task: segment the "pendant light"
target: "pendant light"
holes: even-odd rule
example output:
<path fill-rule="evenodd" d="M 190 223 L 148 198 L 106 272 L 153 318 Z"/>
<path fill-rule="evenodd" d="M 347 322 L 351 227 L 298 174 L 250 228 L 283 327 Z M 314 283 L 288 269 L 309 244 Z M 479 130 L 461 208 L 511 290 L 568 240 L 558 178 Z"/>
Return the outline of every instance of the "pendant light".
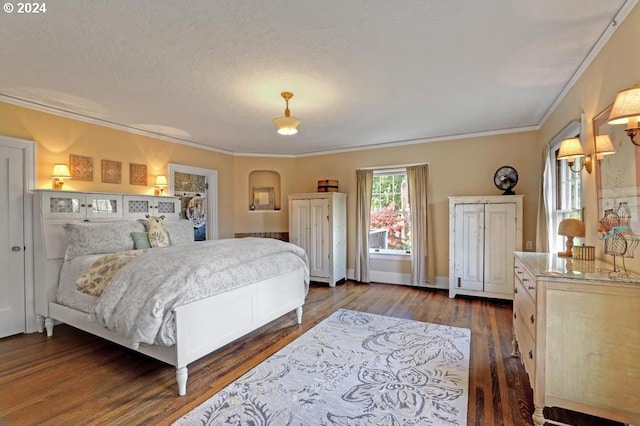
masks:
<path fill-rule="evenodd" d="M 281 117 L 273 119 L 274 125 L 275 123 L 278 128 L 277 132 L 282 135 L 295 135 L 298 131 L 296 127 L 301 123 L 300 119 L 290 116 L 289 101 L 293 96 L 293 92 L 282 92 L 281 95 L 285 100 L 286 106 L 284 117 Z"/>

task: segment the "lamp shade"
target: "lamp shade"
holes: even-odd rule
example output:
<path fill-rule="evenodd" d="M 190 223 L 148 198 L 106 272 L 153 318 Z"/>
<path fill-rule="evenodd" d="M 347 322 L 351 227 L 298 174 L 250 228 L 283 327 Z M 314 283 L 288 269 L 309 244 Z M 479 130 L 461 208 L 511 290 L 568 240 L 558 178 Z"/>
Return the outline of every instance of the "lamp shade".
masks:
<path fill-rule="evenodd" d="M 602 135 L 598 135 L 595 137 L 596 147 L 596 154 L 598 159 L 600 159 L 606 155 L 615 154 L 615 149 L 612 142 L 611 137 L 607 134 Z"/>
<path fill-rule="evenodd" d="M 611 124 L 626 124 L 630 121 L 637 123 L 640 119 L 640 87 L 636 87 L 624 90 L 619 92 L 617 95 L 611 110 L 608 123 Z"/>
<path fill-rule="evenodd" d="M 168 184 L 166 176 L 162 175 L 157 175 L 156 178 L 155 186 L 161 187 L 165 187 L 169 185 Z"/>
<path fill-rule="evenodd" d="M 557 158 L 558 160 L 583 157 L 585 156 L 584 152 L 582 148 L 581 143 L 579 138 L 570 138 L 562 141 L 560 147 Z"/>
<path fill-rule="evenodd" d="M 293 135 L 298 132 L 297 127 L 301 122 L 301 120 L 297 118 L 293 117 L 281 117 L 273 119 L 273 123 L 277 126 L 277 133 L 284 135 Z"/>
<path fill-rule="evenodd" d="M 67 165 L 65 164 L 55 164 L 53 168 L 52 174 L 52 178 L 62 179 L 71 177 L 70 171 Z"/>
<path fill-rule="evenodd" d="M 572 237 L 585 237 L 585 224 L 581 220 L 575 219 L 565 219 L 560 222 L 558 229 L 558 234 L 563 236 Z"/>

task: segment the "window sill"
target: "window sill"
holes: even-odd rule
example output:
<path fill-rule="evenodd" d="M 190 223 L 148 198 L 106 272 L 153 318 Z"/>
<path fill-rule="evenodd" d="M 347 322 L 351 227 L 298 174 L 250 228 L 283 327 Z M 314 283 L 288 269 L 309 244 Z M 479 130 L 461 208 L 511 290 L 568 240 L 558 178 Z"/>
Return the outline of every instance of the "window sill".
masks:
<path fill-rule="evenodd" d="M 369 251 L 369 259 L 380 260 L 385 260 L 406 261 L 411 261 L 411 253 L 385 253 Z"/>

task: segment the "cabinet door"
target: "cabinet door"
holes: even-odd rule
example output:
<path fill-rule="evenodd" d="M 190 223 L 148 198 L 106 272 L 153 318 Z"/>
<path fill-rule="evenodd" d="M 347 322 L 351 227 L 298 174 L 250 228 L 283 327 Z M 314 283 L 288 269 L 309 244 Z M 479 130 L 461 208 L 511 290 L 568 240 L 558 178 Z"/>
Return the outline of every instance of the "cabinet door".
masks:
<path fill-rule="evenodd" d="M 289 233 L 290 242 L 304 249 L 309 257 L 309 200 L 303 199 L 295 199 L 291 201 L 290 218 L 290 226 Z"/>
<path fill-rule="evenodd" d="M 150 196 L 124 196 L 124 216 L 130 218 L 144 218 L 146 214 L 154 215 L 154 197 Z"/>
<path fill-rule="evenodd" d="M 179 215 L 181 207 L 181 203 L 179 198 L 171 197 L 156 197 L 154 205 L 154 215 L 159 216 L 163 215 L 167 218 L 179 218 Z"/>
<path fill-rule="evenodd" d="M 483 290 L 484 252 L 484 204 L 455 204 L 455 242 L 454 246 L 455 268 L 455 285 L 460 288 L 470 290 Z"/>
<path fill-rule="evenodd" d="M 499 204 L 485 204 L 485 237 L 484 290 L 491 292 L 511 293 L 514 279 L 513 274 L 513 253 L 516 249 L 516 205 L 512 203 L 503 203 Z"/>
<path fill-rule="evenodd" d="M 118 218 L 123 217 L 123 196 L 115 194 L 86 194 L 86 214 L 87 218 L 95 219 Z"/>
<path fill-rule="evenodd" d="M 78 194 L 62 192 L 48 192 L 42 194 L 42 201 L 43 217 L 49 219 L 53 218 L 66 219 L 84 219 L 86 216 L 86 198 L 85 194 Z"/>
<path fill-rule="evenodd" d="M 329 253 L 330 236 L 329 235 L 330 230 L 329 215 L 329 200 L 325 199 L 312 199 L 310 202 L 310 227 L 309 248 L 308 253 L 310 265 L 310 275 L 316 277 L 329 278 L 331 270 L 331 265 Z"/>

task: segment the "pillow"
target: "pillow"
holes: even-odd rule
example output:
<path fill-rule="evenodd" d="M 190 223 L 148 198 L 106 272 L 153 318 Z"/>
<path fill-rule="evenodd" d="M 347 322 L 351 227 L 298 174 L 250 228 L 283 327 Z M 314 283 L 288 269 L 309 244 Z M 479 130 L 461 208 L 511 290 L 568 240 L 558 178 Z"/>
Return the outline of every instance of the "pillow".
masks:
<path fill-rule="evenodd" d="M 163 223 L 163 227 L 168 233 L 171 245 L 180 245 L 194 242 L 194 228 L 192 222 L 186 219 L 176 219 L 174 220 L 165 220 Z"/>
<path fill-rule="evenodd" d="M 170 244 L 169 238 L 167 232 L 164 230 L 163 223 L 164 216 L 151 216 L 147 215 L 149 226 L 148 235 L 150 244 L 152 248 L 164 247 L 168 247 Z"/>
<path fill-rule="evenodd" d="M 93 263 L 92 267 L 88 270 L 76 280 L 76 287 L 82 292 L 94 296 L 100 296 L 116 273 L 138 255 L 143 253 L 143 251 L 136 250 L 109 254 L 101 257 Z"/>
<path fill-rule="evenodd" d="M 131 232 L 144 232 L 144 226 L 140 223 L 136 221 L 131 221 L 121 220 L 119 221 L 97 222 L 81 222 L 67 223 L 63 225 L 67 239 L 68 244 L 65 255 L 67 261 L 80 256 L 91 254 L 113 253 L 121 251 L 134 250 L 134 243 L 130 235 Z"/>
<path fill-rule="evenodd" d="M 136 250 L 145 249 L 151 248 L 147 232 L 131 232 L 131 236 L 134 242 L 134 246 Z"/>

